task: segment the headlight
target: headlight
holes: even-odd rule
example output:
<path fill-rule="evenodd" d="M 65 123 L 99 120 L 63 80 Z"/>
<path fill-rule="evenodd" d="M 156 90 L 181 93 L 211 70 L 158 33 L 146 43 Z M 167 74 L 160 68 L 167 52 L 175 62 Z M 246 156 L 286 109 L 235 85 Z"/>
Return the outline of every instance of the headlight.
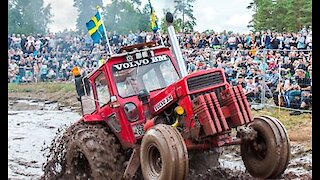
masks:
<path fill-rule="evenodd" d="M 134 122 L 138 120 L 139 118 L 139 113 L 137 107 L 134 103 L 130 102 L 128 103 L 126 103 L 123 107 L 125 113 L 127 118 L 130 122 Z"/>
<path fill-rule="evenodd" d="M 175 112 L 179 115 L 180 115 L 184 114 L 184 110 L 183 107 L 179 106 L 178 106 L 175 108 Z"/>

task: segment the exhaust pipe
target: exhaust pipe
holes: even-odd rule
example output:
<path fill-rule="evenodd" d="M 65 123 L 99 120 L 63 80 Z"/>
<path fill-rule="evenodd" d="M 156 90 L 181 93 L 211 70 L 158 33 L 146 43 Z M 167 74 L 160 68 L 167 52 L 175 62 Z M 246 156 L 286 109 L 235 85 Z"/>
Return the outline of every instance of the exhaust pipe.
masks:
<path fill-rule="evenodd" d="M 169 12 L 168 11 L 166 15 L 167 29 L 168 33 L 170 42 L 174 52 L 176 59 L 177 60 L 181 75 L 183 77 L 187 76 L 188 73 L 187 72 L 186 66 L 183 58 L 182 55 L 178 40 L 177 39 L 174 29 L 173 24 L 173 15 Z"/>

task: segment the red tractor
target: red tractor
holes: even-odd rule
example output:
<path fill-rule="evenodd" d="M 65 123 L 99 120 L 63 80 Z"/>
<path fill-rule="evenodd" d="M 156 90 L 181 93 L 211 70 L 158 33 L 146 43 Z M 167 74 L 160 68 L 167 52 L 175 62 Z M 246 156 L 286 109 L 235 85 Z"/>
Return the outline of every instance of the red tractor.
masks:
<path fill-rule="evenodd" d="M 121 48 L 119 54 L 113 55 L 100 67 L 88 75 L 84 76 L 79 73 L 75 73 L 75 81 L 82 108 L 83 116 L 70 132 L 70 140 L 67 141 L 65 158 L 69 175 L 94 179 L 130 179 L 136 177 L 140 174 L 145 179 L 178 180 L 187 178 L 189 170 L 189 153 L 194 152 L 202 153 L 219 147 L 231 145 L 240 145 L 242 158 L 247 171 L 254 177 L 261 178 L 275 178 L 280 176 L 287 167 L 290 156 L 290 147 L 288 137 L 285 128 L 277 119 L 268 116 L 252 117 L 251 110 L 241 86 L 231 86 L 226 80 L 223 69 L 202 70 L 191 74 L 187 74 L 179 47 L 172 25 L 172 16 L 169 12 L 166 17 L 168 25 L 168 32 L 170 39 L 173 54 L 168 46 L 157 46 L 153 43 L 138 44 Z"/>

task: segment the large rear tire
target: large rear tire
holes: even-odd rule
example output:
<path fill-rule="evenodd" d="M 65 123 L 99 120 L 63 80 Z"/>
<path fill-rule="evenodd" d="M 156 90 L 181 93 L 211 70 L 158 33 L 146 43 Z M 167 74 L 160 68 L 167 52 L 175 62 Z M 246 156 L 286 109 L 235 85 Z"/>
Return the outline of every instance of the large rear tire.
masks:
<path fill-rule="evenodd" d="M 152 128 L 147 131 L 142 140 L 140 154 L 141 168 L 144 178 L 148 180 L 179 180 L 186 179 L 188 173 L 189 167 L 188 154 L 186 146 L 183 138 L 178 130 L 168 125 L 162 124 L 158 124 Z"/>
<path fill-rule="evenodd" d="M 67 179 L 93 179 L 97 180 L 104 179 L 120 179 L 124 171 L 123 163 L 125 160 L 125 158 L 121 152 L 122 150 L 120 145 L 112 134 L 108 133 L 105 126 L 101 124 L 94 124 L 80 123 L 78 129 L 70 135 L 72 136 L 67 146 L 66 159 L 67 167 L 66 165 Z"/>
<path fill-rule="evenodd" d="M 287 167 L 290 157 L 290 145 L 287 133 L 284 127 L 281 122 L 274 118 L 267 116 L 261 116 L 254 119 L 254 122 L 250 125 L 253 129 L 257 131 L 257 138 L 254 140 L 250 140 L 242 141 L 241 148 L 241 152 L 242 158 L 247 170 L 253 177 L 262 178 L 277 178 L 284 172 Z"/>

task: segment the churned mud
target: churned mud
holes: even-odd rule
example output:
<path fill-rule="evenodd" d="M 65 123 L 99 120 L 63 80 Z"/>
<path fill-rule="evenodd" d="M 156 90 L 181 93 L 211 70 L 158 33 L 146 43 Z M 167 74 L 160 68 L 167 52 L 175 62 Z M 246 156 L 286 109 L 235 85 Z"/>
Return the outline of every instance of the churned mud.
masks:
<path fill-rule="evenodd" d="M 64 162 L 65 149 L 63 144 L 67 141 L 68 134 L 64 134 L 66 129 L 80 118 L 79 114 L 74 112 L 67 108 L 61 107 L 54 102 L 50 101 L 22 100 L 9 100 L 8 105 L 8 179 L 59 179 L 59 172 L 63 171 L 64 167 L 59 164 Z M 187 179 L 253 179 L 247 172 L 240 155 L 240 148 L 236 146 L 227 147 L 221 148 L 216 152 L 221 154 L 217 165 L 213 167 L 203 168 L 200 173 L 191 168 Z M 306 149 L 301 145 L 291 142 L 291 158 L 287 169 L 279 179 L 312 179 L 312 149 Z M 52 161 L 47 162 L 48 159 Z"/>
<path fill-rule="evenodd" d="M 63 129 L 81 117 L 78 114 L 66 109 L 58 110 L 58 107 L 56 103 L 48 101 L 24 100 L 9 100 L 8 105 L 8 179 L 38 179 L 43 174 L 42 167 L 43 163 L 47 160 L 44 154 L 46 150 L 45 148 L 50 144 L 58 129 Z"/>

